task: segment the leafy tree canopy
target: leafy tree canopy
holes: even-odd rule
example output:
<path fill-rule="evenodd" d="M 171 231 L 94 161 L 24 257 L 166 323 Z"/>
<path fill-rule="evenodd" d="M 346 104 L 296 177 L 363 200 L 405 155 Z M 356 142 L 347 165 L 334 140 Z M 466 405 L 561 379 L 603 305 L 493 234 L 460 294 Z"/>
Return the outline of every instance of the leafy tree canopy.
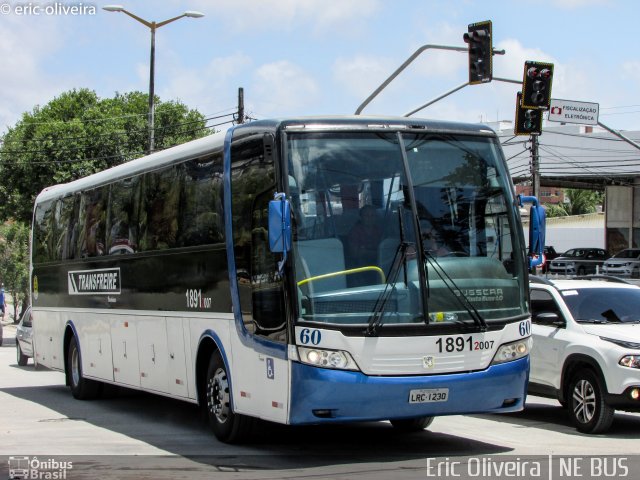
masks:
<path fill-rule="evenodd" d="M 148 145 L 148 95 L 140 92 L 117 93 L 114 98 L 100 99 L 94 91 L 87 89 L 74 89 L 60 95 L 43 107 L 36 106 L 33 111 L 24 113 L 21 119 L 1 137 L 0 152 L 0 220 L 16 219 L 30 224 L 34 199 L 42 189 L 53 184 L 65 183 L 145 155 Z M 177 101 L 162 102 L 156 99 L 155 122 L 155 150 L 161 150 L 206 135 L 205 119 L 202 114 Z"/>
<path fill-rule="evenodd" d="M 595 213 L 599 205 L 602 205 L 604 197 L 602 192 L 580 189 L 566 189 L 565 193 L 569 202 L 561 205 L 545 205 L 548 217 L 554 217 Z"/>
<path fill-rule="evenodd" d="M 18 309 L 20 305 L 24 308 L 28 301 L 29 287 L 28 261 L 29 249 L 29 230 L 28 226 L 20 222 L 11 221 L 0 225 L 0 274 L 2 283 L 4 283 L 5 291 L 11 295 L 13 299 L 14 319 L 17 319 Z"/>

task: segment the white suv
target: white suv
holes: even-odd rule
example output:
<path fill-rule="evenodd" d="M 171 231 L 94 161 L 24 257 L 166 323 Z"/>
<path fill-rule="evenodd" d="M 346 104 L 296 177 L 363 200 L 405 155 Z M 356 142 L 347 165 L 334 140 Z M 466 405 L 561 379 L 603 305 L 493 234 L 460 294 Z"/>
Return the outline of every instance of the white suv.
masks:
<path fill-rule="evenodd" d="M 567 407 L 572 421 L 578 430 L 585 433 L 602 433 L 611 426 L 615 409 L 640 412 L 640 288 L 619 280 L 547 280 L 531 276 L 530 283 L 533 345 L 530 357 L 531 365 L 528 393 L 558 399 L 563 406 Z"/>

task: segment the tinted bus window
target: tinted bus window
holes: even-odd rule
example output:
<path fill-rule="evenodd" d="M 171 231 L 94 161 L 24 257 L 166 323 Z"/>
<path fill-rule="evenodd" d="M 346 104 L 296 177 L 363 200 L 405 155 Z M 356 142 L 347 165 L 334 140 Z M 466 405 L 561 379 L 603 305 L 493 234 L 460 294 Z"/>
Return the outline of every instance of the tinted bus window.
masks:
<path fill-rule="evenodd" d="M 277 263 L 280 257 L 270 252 L 268 240 L 268 202 L 272 199 L 276 188 L 274 167 L 273 162 L 265 160 L 262 137 L 254 138 L 234 142 L 231 149 L 232 169 L 232 206 L 234 249 L 242 312 L 248 330 L 256 334 L 268 336 L 273 339 L 284 340 L 285 317 L 284 312 L 283 283 L 278 273 Z"/>
<path fill-rule="evenodd" d="M 140 179 L 138 177 L 121 180 L 112 184 L 110 190 L 109 213 L 107 225 L 107 250 L 109 255 L 118 254 L 127 254 L 137 252 L 138 240 L 138 214 L 140 202 Z"/>
<path fill-rule="evenodd" d="M 50 201 L 39 204 L 35 211 L 34 226 L 33 263 L 43 263 L 53 260 L 52 250 L 53 236 L 53 213 L 54 201 Z"/>
<path fill-rule="evenodd" d="M 81 196 L 79 211 L 79 239 L 77 249 L 77 256 L 84 258 L 88 257 L 101 256 L 105 254 L 106 207 L 106 203 L 108 196 L 108 187 L 104 186 L 84 193 Z"/>
<path fill-rule="evenodd" d="M 223 242 L 224 223 L 222 198 L 222 154 L 217 154 L 193 160 L 186 163 L 185 168 L 183 197 L 179 214 L 179 231 L 178 246 L 191 246 L 212 244 Z"/>
<path fill-rule="evenodd" d="M 183 165 L 177 165 L 145 175 L 145 184 L 143 188 L 144 210 L 143 218 L 141 222 L 142 226 L 140 244 L 142 251 L 162 250 L 175 247 L 178 233 L 178 216 Z"/>
<path fill-rule="evenodd" d="M 77 224 L 76 219 L 77 213 L 76 196 L 70 196 L 57 201 L 55 212 L 55 232 L 56 244 L 54 250 L 55 260 L 65 260 L 74 258 L 77 236 Z"/>

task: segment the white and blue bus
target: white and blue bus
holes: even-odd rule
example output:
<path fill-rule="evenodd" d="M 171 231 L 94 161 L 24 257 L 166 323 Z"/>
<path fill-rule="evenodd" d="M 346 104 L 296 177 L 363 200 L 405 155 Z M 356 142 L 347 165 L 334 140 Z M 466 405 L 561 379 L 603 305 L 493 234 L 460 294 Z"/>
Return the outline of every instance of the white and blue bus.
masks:
<path fill-rule="evenodd" d="M 427 427 L 434 416 L 482 412 L 513 412 L 523 408 L 529 369 L 530 317 L 528 306 L 528 260 L 517 202 L 496 133 L 484 126 L 387 117 L 311 117 L 253 122 L 141 158 L 67 184 L 48 187 L 37 198 L 34 211 L 31 267 L 35 362 L 63 372 L 75 398 L 98 397 L 104 384 L 115 384 L 181 399 L 204 407 L 216 437 L 227 442 L 241 441 L 256 418 L 287 424 L 389 420 L 397 429 L 414 430 Z M 364 210 L 370 216 L 368 229 L 362 228 Z M 353 240 L 358 228 L 366 237 Z"/>

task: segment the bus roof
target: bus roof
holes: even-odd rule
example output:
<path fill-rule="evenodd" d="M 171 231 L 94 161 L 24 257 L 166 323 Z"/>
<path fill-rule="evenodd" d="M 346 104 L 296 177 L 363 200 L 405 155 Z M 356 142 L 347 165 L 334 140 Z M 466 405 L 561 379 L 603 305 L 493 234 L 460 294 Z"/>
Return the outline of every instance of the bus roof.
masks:
<path fill-rule="evenodd" d="M 237 129 L 278 130 L 287 130 L 298 131 L 304 129 L 309 131 L 331 129 L 362 129 L 371 130 L 382 129 L 386 131 L 401 130 L 411 130 L 485 135 L 496 136 L 495 132 L 490 127 L 480 124 L 475 124 L 430 120 L 405 117 L 375 116 L 316 116 L 283 118 L 260 120 L 238 126 Z M 145 156 L 71 182 L 47 187 L 37 196 L 36 203 L 61 197 L 132 176 L 141 172 L 159 169 L 180 159 L 195 158 L 199 156 L 222 148 L 226 130 Z"/>
<path fill-rule="evenodd" d="M 269 126 L 282 129 L 301 127 L 311 128 L 318 127 L 335 127 L 354 128 L 358 127 L 370 129 L 380 128 L 397 129 L 414 129 L 432 131 L 440 131 L 496 135 L 494 131 L 486 125 L 404 117 L 367 115 L 369 116 L 351 115 L 349 116 L 307 116 L 261 120 L 246 124 L 246 126 Z"/>

